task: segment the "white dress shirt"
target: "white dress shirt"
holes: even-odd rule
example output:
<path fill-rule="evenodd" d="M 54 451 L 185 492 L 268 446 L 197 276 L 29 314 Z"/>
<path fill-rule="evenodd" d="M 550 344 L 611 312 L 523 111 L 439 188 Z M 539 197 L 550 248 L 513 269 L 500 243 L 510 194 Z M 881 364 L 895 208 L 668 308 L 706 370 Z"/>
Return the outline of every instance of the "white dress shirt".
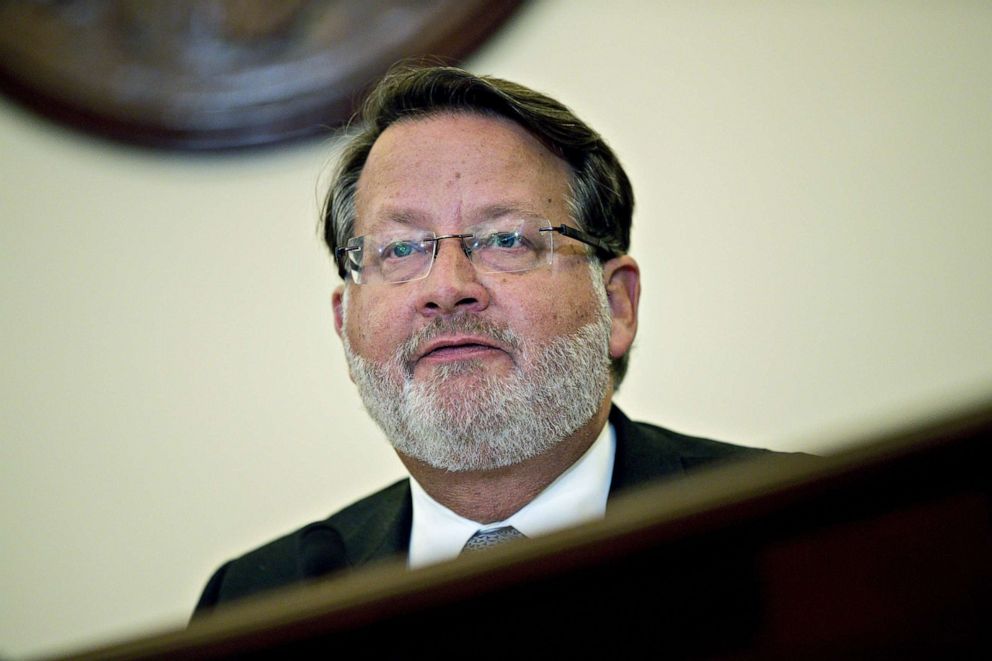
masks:
<path fill-rule="evenodd" d="M 414 478 L 410 478 L 413 508 L 413 518 L 408 563 L 409 567 L 415 568 L 453 558 L 459 554 L 469 538 L 480 530 L 489 530 L 511 525 L 529 538 L 604 517 L 612 475 L 616 446 L 615 431 L 608 423 L 586 453 L 528 504 L 503 521 L 481 524 L 460 516 L 432 498 Z"/>

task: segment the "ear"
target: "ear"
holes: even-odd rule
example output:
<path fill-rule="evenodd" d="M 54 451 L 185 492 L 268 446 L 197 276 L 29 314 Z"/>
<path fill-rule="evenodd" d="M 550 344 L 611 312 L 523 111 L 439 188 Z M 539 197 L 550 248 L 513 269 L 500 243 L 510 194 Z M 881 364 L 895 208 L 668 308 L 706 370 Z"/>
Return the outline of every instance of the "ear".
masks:
<path fill-rule="evenodd" d="M 624 255 L 612 259 L 603 264 L 604 283 L 613 320 L 609 347 L 611 358 L 618 358 L 624 355 L 630 350 L 637 332 L 639 299 L 640 295 L 640 275 L 638 263 L 630 256 Z"/>
<path fill-rule="evenodd" d="M 344 338 L 344 331 L 343 327 L 344 321 L 344 309 L 345 297 L 344 295 L 346 284 L 337 286 L 332 294 L 332 304 L 334 319 L 334 324 L 335 330 L 339 338 Z M 349 377 L 354 383 L 354 377 L 349 364 Z"/>
<path fill-rule="evenodd" d="M 342 337 L 344 315 L 343 311 L 344 293 L 344 284 L 337 286 L 332 295 L 332 305 L 333 309 L 335 330 L 338 336 Z"/>

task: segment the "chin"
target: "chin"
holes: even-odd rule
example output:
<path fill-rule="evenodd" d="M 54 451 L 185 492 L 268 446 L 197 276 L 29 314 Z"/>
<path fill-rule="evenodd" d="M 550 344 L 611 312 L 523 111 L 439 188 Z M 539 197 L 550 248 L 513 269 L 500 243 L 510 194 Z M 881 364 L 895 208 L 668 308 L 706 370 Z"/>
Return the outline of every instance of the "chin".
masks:
<path fill-rule="evenodd" d="M 505 376 L 507 370 L 501 366 L 494 366 L 491 361 L 480 359 L 471 359 L 446 362 L 429 367 L 430 371 L 426 377 L 427 381 L 435 382 L 439 386 L 443 386 L 446 381 L 454 379 L 462 379 L 466 377 L 473 377 L 481 380 L 494 377 Z"/>

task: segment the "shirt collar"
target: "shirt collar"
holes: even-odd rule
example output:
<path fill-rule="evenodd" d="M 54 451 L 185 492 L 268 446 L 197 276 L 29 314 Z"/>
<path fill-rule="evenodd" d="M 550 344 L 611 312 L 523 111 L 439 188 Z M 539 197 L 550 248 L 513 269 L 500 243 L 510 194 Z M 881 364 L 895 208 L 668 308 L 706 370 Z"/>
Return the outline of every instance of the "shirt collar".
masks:
<path fill-rule="evenodd" d="M 531 501 L 504 521 L 480 524 L 460 516 L 432 498 L 412 476 L 410 480 L 413 506 L 413 519 L 408 564 L 414 568 L 450 559 L 458 555 L 468 539 L 480 529 L 487 530 L 511 525 L 529 538 L 604 517 L 609 492 L 616 448 L 616 439 L 612 424 L 607 424 L 584 455 Z"/>

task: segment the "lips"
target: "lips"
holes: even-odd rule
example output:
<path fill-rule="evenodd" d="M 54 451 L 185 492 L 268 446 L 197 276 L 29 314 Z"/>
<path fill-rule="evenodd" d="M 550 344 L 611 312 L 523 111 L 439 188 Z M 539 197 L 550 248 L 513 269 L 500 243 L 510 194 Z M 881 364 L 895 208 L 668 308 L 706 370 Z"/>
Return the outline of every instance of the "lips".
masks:
<path fill-rule="evenodd" d="M 453 360 L 468 359 L 481 356 L 492 351 L 506 352 L 506 349 L 493 339 L 482 336 L 458 335 L 460 336 L 447 336 L 435 338 L 421 346 L 415 356 L 415 361 L 419 362 L 422 359 Z"/>

